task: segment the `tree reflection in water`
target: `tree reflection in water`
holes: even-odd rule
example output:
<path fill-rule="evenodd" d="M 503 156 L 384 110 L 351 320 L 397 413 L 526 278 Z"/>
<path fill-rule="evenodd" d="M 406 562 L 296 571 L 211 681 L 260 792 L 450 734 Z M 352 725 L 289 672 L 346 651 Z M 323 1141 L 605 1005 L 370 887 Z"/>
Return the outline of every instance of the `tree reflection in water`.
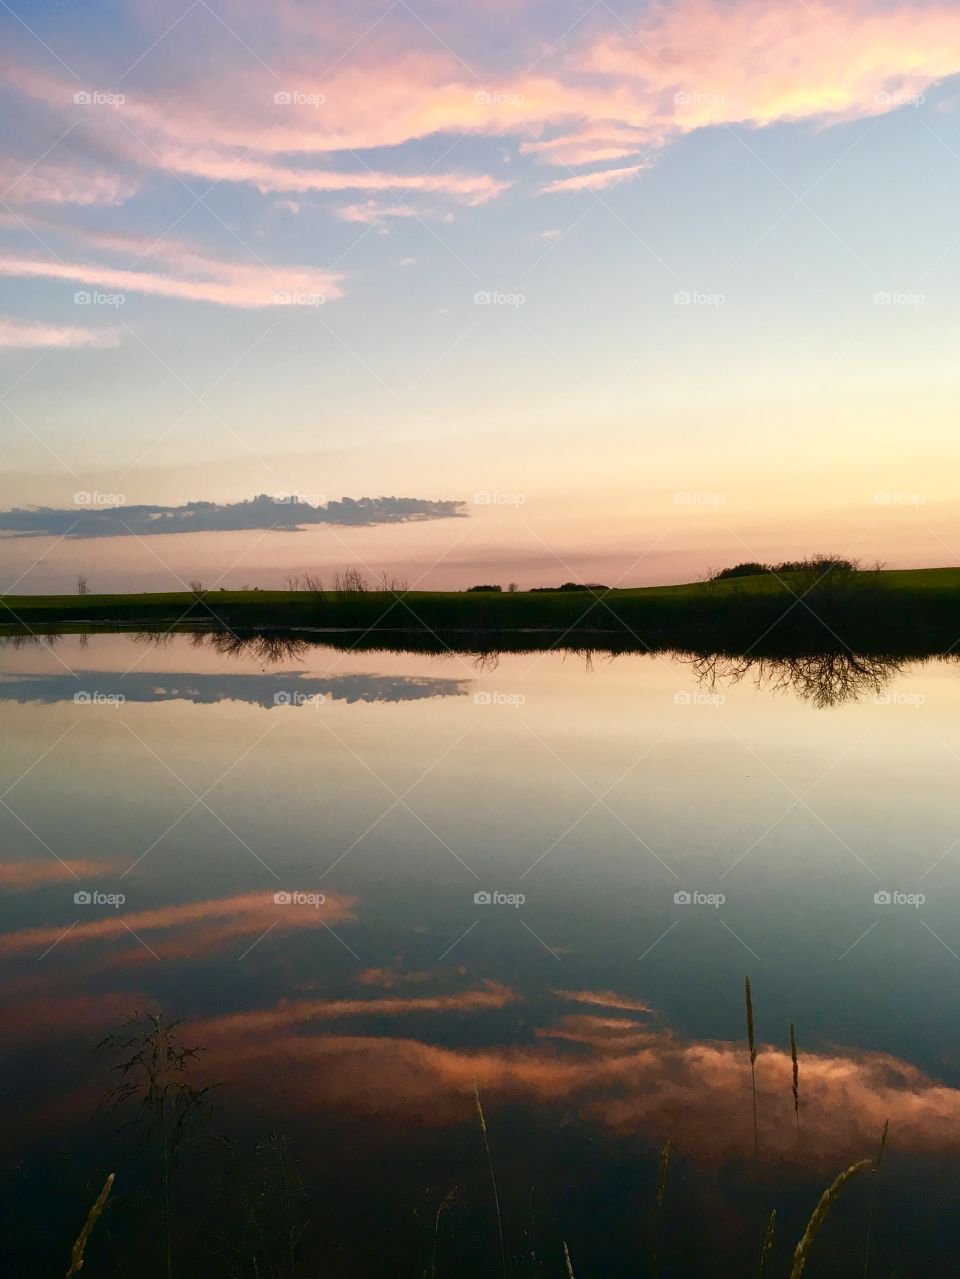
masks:
<path fill-rule="evenodd" d="M 713 690 L 722 685 L 737 685 L 750 675 L 756 687 L 775 692 L 789 690 L 820 709 L 855 701 L 867 695 L 879 696 L 890 681 L 904 670 L 906 659 L 841 651 L 837 652 L 784 657 L 756 657 L 713 653 L 677 656 L 679 660 L 691 666 L 701 684 Z"/>

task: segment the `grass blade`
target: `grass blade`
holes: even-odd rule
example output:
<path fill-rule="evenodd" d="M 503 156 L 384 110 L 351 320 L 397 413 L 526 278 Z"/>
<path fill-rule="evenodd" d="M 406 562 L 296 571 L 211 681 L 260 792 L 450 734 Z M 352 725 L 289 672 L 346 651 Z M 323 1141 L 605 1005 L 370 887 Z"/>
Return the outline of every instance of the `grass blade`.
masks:
<path fill-rule="evenodd" d="M 567 1279 L 575 1279 L 574 1273 L 568 1247 L 565 1240 L 563 1243 L 563 1249 L 566 1269 Z"/>
<path fill-rule="evenodd" d="M 653 1259 L 653 1274 L 655 1278 L 659 1273 L 659 1248 L 662 1213 L 671 1146 L 668 1138 L 664 1143 L 661 1152 L 659 1167 L 657 1198 L 657 1209 L 654 1230 Z"/>
<path fill-rule="evenodd" d="M 869 1260 L 869 1255 L 873 1221 L 877 1195 L 877 1181 L 875 1180 L 872 1187 L 866 1234 L 864 1262 L 864 1279 L 867 1279 Z M 873 1172 L 878 1175 L 882 1165 L 888 1133 L 889 1119 L 884 1122 L 881 1136 L 878 1154 Z"/>
<path fill-rule="evenodd" d="M 759 1148 L 756 1093 L 755 1064 L 757 1055 L 754 1025 L 752 994 L 749 975 L 745 979 L 745 997 L 747 1033 L 750 1057 L 754 1136 L 755 1140 L 755 1161 L 759 1171 Z"/>
<path fill-rule="evenodd" d="M 760 1252 L 758 1271 L 758 1279 L 763 1279 L 763 1275 L 768 1255 L 773 1245 L 774 1236 L 777 1213 L 774 1208 L 771 1213 L 767 1223 L 766 1229 Z"/>
<path fill-rule="evenodd" d="M 800 1141 L 799 1102 L 799 1072 L 797 1043 L 795 1025 L 791 1021 L 790 1028 L 790 1039 L 792 1066 L 792 1075 L 793 1079 L 792 1086 L 796 1123 L 798 1145 Z"/>
<path fill-rule="evenodd" d="M 790 1279 L 801 1279 L 813 1243 L 831 1207 L 849 1180 L 871 1166 L 872 1160 L 861 1160 L 841 1172 L 823 1193 L 794 1252 L 794 1260 Z"/>
<path fill-rule="evenodd" d="M 492 1157 L 488 1139 L 488 1132 L 480 1097 L 477 1079 L 474 1077 L 473 1083 L 474 1087 L 475 1104 L 481 1127 L 491 1181 L 496 1214 L 503 1279 L 506 1279 L 505 1245 L 502 1224 L 502 1217 L 499 1196 Z"/>
<path fill-rule="evenodd" d="M 66 1273 L 66 1279 L 71 1279 L 82 1269 L 84 1262 L 84 1252 L 93 1229 L 104 1209 L 116 1175 L 111 1173 L 108 1177 L 97 1199 L 91 1208 L 80 1234 L 72 1247 L 70 1267 Z"/>

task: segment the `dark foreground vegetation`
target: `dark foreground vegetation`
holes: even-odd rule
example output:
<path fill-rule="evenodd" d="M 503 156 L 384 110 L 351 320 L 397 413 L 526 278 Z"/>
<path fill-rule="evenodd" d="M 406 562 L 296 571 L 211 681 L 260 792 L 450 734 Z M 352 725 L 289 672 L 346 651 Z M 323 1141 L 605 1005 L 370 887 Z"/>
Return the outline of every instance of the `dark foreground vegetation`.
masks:
<path fill-rule="evenodd" d="M 397 632 L 458 647 L 465 636 L 508 638 L 528 631 L 553 646 L 562 638 L 605 636 L 617 647 L 659 648 L 667 645 L 737 651 L 763 646 L 770 652 L 838 647 L 873 653 L 943 651 L 960 637 L 960 569 L 886 571 L 858 569 L 835 561 L 814 560 L 796 571 L 769 571 L 685 585 L 636 589 L 564 589 L 545 591 L 472 590 L 460 592 L 414 592 L 393 581 L 371 589 L 358 573 L 347 574 L 327 590 L 316 578 L 284 591 L 207 591 L 198 583 L 188 593 L 50 596 L 7 596 L 0 600 L 0 626 L 81 630 L 112 625 L 125 629 L 186 626 L 296 630 L 351 631 L 361 636 Z"/>
<path fill-rule="evenodd" d="M 112 1060 L 115 1081 L 98 1113 L 113 1126 L 107 1169 L 88 1169 L 89 1206 L 71 1249 L 64 1240 L 67 1274 L 127 1274 L 121 1259 L 133 1242 L 139 1276 L 161 1279 L 280 1279 L 317 1274 L 315 1244 L 328 1256 L 324 1274 L 349 1275 L 350 1242 L 315 1238 L 326 1231 L 324 1200 L 307 1181 L 294 1140 L 273 1128 L 255 1141 L 249 1153 L 219 1127 L 222 1084 L 204 1076 L 203 1047 L 185 1043 L 188 1028 L 161 1011 L 133 1014 L 96 1046 Z M 819 1194 L 804 1190 L 785 1214 L 769 1202 L 771 1187 L 779 1182 L 758 1137 L 756 1077 L 763 1064 L 755 1023 L 750 977 L 745 980 L 743 1063 L 746 1128 L 752 1108 L 751 1154 L 747 1169 L 717 1171 L 725 1180 L 745 1170 L 752 1193 L 745 1194 L 741 1212 L 755 1224 L 745 1234 L 753 1237 L 737 1272 L 743 1279 L 801 1279 L 813 1258 L 817 1274 L 863 1274 L 865 1279 L 890 1273 L 876 1241 L 878 1187 L 888 1143 L 889 1121 L 881 1124 L 873 1148 L 822 1181 Z M 422 1232 L 409 1255 L 399 1255 L 388 1243 L 382 1273 L 429 1279 L 451 1273 L 450 1256 L 458 1228 L 456 1218 L 469 1207 L 482 1229 L 472 1236 L 470 1274 L 497 1279 L 570 1279 L 590 1273 L 590 1243 L 561 1227 L 538 1251 L 525 1229 L 518 1239 L 509 1234 L 500 1187 L 509 1135 L 485 1104 L 484 1090 L 475 1076 L 462 1116 L 474 1123 L 472 1205 L 466 1204 L 458 1186 L 434 1189 L 413 1215 L 422 1219 Z M 669 1134 L 652 1160 L 646 1202 L 633 1204 L 638 1229 L 627 1267 L 650 1277 L 677 1273 L 665 1227 L 665 1206 L 675 1212 L 689 1193 Z M 793 1069 L 791 1115 L 800 1149 L 806 1125 L 819 1122 L 806 1100 L 804 1061 L 793 1023 L 788 1034 Z M 861 1186 L 855 1213 L 844 1212 L 840 1234 L 822 1229 L 853 1181 Z M 707 1236 L 717 1225 L 701 1218 L 693 1229 Z M 838 1251 L 846 1263 L 837 1270 Z"/>

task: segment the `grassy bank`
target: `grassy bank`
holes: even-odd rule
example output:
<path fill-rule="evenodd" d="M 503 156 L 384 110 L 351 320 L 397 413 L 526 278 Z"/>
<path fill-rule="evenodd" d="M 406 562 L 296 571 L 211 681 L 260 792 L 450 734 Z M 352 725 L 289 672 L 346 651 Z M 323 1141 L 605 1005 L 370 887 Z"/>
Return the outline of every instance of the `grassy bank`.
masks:
<path fill-rule="evenodd" d="M 487 635 L 531 631 L 555 634 L 609 634 L 638 646 L 704 642 L 737 649 L 762 641 L 768 646 L 837 645 L 877 651 L 952 644 L 960 635 L 960 568 L 928 570 L 867 571 L 826 577 L 797 573 L 638 589 L 542 592 L 300 591 L 226 591 L 70 596 L 8 596 L 0 600 L 0 624 L 48 629 L 81 629 L 87 626 L 167 628 L 182 624 L 235 628 L 312 629 Z"/>

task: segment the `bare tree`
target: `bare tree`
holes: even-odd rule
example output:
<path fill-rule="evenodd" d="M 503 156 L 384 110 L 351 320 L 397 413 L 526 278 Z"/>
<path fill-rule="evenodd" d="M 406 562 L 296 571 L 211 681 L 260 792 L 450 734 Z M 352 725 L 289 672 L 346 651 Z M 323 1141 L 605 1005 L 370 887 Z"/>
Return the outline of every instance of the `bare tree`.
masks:
<path fill-rule="evenodd" d="M 78 575 L 77 580 L 77 594 L 80 596 L 86 596 L 88 593 L 88 579 L 83 575 Z"/>
<path fill-rule="evenodd" d="M 334 587 L 338 598 L 346 598 L 365 593 L 369 590 L 369 585 L 360 570 L 355 568 L 350 568 L 335 574 Z"/>
<path fill-rule="evenodd" d="M 391 577 L 384 570 L 381 574 L 381 588 L 383 592 L 398 595 L 404 593 L 409 589 L 408 579 L 400 577 Z"/>

